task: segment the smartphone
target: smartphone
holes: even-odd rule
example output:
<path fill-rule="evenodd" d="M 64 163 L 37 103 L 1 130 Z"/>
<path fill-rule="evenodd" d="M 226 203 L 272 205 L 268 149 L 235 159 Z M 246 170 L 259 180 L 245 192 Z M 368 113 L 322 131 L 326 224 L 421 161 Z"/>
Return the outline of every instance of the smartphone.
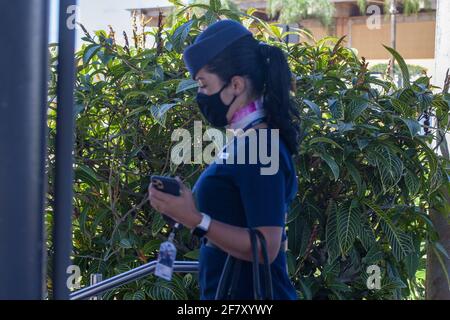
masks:
<path fill-rule="evenodd" d="M 161 191 L 175 196 L 179 196 L 180 194 L 180 187 L 178 181 L 174 178 L 155 175 L 151 176 L 151 182 L 154 187 Z"/>
<path fill-rule="evenodd" d="M 156 188 L 161 191 L 175 196 L 179 196 L 180 194 L 180 187 L 178 181 L 174 178 L 155 175 L 154 175 L 152 176 L 151 177 L 151 181 L 152 185 Z M 169 217 L 163 214 L 164 219 L 170 226 L 175 228 L 176 229 L 180 229 L 184 226 L 175 221 Z"/>

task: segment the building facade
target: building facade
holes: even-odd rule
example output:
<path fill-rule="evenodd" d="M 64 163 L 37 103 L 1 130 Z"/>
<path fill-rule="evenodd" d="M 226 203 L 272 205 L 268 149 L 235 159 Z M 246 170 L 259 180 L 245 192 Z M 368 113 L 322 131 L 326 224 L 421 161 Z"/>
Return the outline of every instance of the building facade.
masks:
<path fill-rule="evenodd" d="M 390 59 L 390 55 L 383 45 L 391 46 L 391 25 L 390 14 L 385 10 L 384 1 L 367 1 L 367 12 L 361 13 L 356 0 L 330 0 L 335 5 L 335 12 L 332 24 L 328 26 L 322 25 L 319 19 L 310 18 L 299 21 L 295 24 L 311 32 L 315 39 L 320 39 L 326 36 L 346 37 L 346 45 L 356 49 L 360 57 L 365 57 L 371 66 L 382 63 L 386 63 Z M 427 74 L 433 76 L 434 72 L 434 63 L 436 16 L 436 0 L 432 0 L 429 7 L 424 7 L 416 14 L 404 15 L 401 3 L 397 6 L 396 23 L 396 48 L 405 59 L 408 64 L 419 66 L 425 70 Z M 276 17 L 272 19 L 267 13 L 267 0 L 235 0 L 234 3 L 242 10 L 253 8 L 257 9 L 256 14 L 267 21 L 275 22 Z M 148 26 L 157 26 L 159 11 L 166 17 L 173 9 L 169 6 L 165 6 L 142 8 L 135 8 L 148 17 L 153 17 Z M 307 39 L 299 39 L 302 41 Z"/>

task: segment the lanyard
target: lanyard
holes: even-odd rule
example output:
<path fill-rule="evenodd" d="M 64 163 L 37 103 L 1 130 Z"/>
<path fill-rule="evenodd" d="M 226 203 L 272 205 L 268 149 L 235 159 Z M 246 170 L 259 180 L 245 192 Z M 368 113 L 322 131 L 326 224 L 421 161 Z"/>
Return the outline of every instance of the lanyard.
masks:
<path fill-rule="evenodd" d="M 236 128 L 231 130 L 239 130 L 239 129 L 243 130 L 243 133 L 235 135 L 221 150 L 219 153 L 218 157 L 222 159 L 224 159 L 223 157 L 227 158 L 228 157 L 228 153 L 226 152 L 226 148 L 232 144 L 236 138 L 236 136 L 241 137 L 245 136 L 247 130 L 258 124 L 262 123 L 266 121 L 266 117 L 264 112 L 260 112 L 258 115 L 258 111 L 256 111 L 246 117 L 251 117 L 250 119 L 246 119 L 246 125 L 242 128 Z"/>
<path fill-rule="evenodd" d="M 266 121 L 268 119 L 264 116 L 259 118 L 258 118 L 252 121 L 246 126 L 243 129 L 244 132 L 253 127 L 254 126 L 255 126 Z"/>

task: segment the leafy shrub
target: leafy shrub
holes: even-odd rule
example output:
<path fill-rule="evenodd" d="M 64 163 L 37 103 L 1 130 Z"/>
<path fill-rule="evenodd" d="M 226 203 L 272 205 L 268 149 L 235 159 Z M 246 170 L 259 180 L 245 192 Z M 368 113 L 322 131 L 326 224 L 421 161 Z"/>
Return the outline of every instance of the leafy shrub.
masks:
<path fill-rule="evenodd" d="M 418 119 L 432 115 L 448 117 L 450 95 L 433 94 L 429 79 L 425 75 L 411 83 L 406 65 L 397 51 L 387 48 L 396 58 L 403 77 L 403 87 L 398 87 L 388 78 L 381 79 L 368 69 L 368 65 L 342 44 L 344 39 L 326 38 L 312 45 L 307 43 L 287 44 L 279 28 L 252 16 L 252 9 L 238 17 L 236 12 L 220 6 L 220 2 L 211 0 L 211 7 L 195 3 L 196 13 L 189 7 L 178 6 L 171 26 L 159 26 L 144 34 L 134 30 L 133 44 L 117 45 L 114 32 L 97 31 L 93 37 L 86 32 L 82 49 L 77 53 L 75 176 L 73 258 L 82 270 L 84 286 L 91 273 L 101 273 L 106 278 L 131 269 L 156 258 L 157 250 L 169 231 L 160 215 L 149 206 L 147 196 L 149 177 L 153 173 L 179 175 L 192 186 L 205 165 L 199 164 L 175 166 L 170 161 L 172 130 L 183 127 L 193 132 L 193 121 L 201 118 L 195 106 L 195 84 L 191 81 L 182 61 L 181 52 L 203 28 L 220 17 L 239 19 L 256 33 L 254 37 L 285 49 L 295 78 L 295 97 L 301 116 L 302 141 L 299 153 L 295 159 L 298 172 L 299 192 L 288 218 L 288 269 L 301 299 L 359 299 L 422 298 L 425 244 L 446 255 L 428 217 L 428 209 L 439 202 L 442 188 L 448 185 L 448 164 L 430 148 L 435 129 L 421 126 Z M 198 287 L 195 275 L 177 275 L 171 284 L 151 276 L 109 292 L 104 298 L 133 299 L 198 299 Z M 50 183 L 53 177 L 55 126 L 55 48 L 52 47 L 52 80 L 50 86 L 49 121 L 50 132 L 49 153 Z M 197 259 L 198 242 L 192 240 L 186 229 L 175 237 L 180 259 Z M 381 290 L 369 290 L 366 285 L 369 265 L 378 265 L 382 273 Z M 149 35 L 157 40 L 152 48 L 143 47 Z M 47 227 L 51 227 L 52 208 L 47 209 Z M 54 185 L 50 185 L 48 200 L 52 205 Z"/>

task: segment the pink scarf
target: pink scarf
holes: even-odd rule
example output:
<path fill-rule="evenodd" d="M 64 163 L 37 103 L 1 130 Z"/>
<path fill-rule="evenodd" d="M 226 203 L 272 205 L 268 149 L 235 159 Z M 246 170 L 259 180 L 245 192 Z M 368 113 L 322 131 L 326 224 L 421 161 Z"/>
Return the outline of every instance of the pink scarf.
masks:
<path fill-rule="evenodd" d="M 249 115 L 257 111 L 262 114 L 263 110 L 262 98 L 260 99 L 251 101 L 251 102 L 242 108 L 236 111 L 233 115 L 228 126 L 229 127 L 234 128 L 238 127 L 239 122 L 241 122 L 246 118 L 250 118 Z"/>

